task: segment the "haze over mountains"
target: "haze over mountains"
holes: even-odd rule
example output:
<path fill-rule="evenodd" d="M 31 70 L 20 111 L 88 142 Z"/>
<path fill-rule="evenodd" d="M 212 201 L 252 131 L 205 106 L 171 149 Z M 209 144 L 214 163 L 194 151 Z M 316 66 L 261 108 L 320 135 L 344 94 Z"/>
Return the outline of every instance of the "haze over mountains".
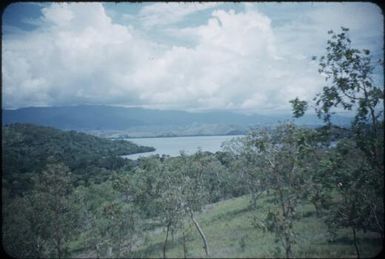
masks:
<path fill-rule="evenodd" d="M 264 127 L 273 126 L 283 121 L 291 119 L 291 114 L 269 115 L 264 115 L 258 114 L 248 115 L 225 111 L 201 112 L 197 113 L 181 111 L 165 110 L 158 110 L 139 108 L 130 108 L 106 106 L 82 105 L 84 106 L 40 107 L 23 108 L 15 110 L 3 110 L 3 125 L 14 123 L 29 123 L 53 127 L 65 130 L 76 130 L 96 133 L 98 136 L 103 132 L 117 132 L 121 133 L 124 132 L 126 137 L 153 136 L 203 135 L 238 134 L 244 133 L 249 127 Z M 302 118 L 295 120 L 295 123 L 312 127 L 322 125 L 322 121 L 318 119 L 315 115 L 307 115 Z M 352 119 L 348 117 L 336 116 L 334 123 L 341 126 L 348 125 Z"/>

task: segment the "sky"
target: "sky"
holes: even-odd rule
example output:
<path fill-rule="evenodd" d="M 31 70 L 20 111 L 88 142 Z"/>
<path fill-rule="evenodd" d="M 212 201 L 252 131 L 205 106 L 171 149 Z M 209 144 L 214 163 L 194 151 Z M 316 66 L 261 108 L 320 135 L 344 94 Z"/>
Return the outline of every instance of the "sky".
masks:
<path fill-rule="evenodd" d="M 297 97 L 309 101 L 325 86 L 325 80 L 318 72 L 318 64 L 311 57 L 324 55 L 329 30 L 340 32 L 341 26 L 348 27 L 353 47 L 370 49 L 375 61 L 383 57 L 383 17 L 381 9 L 373 3 L 358 2 L 290 3 L 257 2 L 237 3 L 206 2 L 140 3 L 47 3 L 14 3 L 5 8 L 2 19 L 2 107 L 8 109 L 36 106 L 93 105 L 107 105 L 193 111 L 227 110 L 245 113 L 282 113 L 291 111 L 289 101 Z M 383 86 L 384 82 L 382 69 L 376 69 L 375 82 Z"/>

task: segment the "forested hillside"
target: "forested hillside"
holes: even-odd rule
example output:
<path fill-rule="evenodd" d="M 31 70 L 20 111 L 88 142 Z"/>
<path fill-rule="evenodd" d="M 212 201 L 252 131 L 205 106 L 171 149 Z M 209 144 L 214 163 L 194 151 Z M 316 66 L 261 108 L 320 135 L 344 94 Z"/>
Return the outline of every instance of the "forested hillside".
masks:
<path fill-rule="evenodd" d="M 76 181 L 81 180 L 86 182 L 105 178 L 110 172 L 128 164 L 128 161 L 119 157 L 123 155 L 151 151 L 155 150 L 150 147 L 139 146 L 127 141 L 114 141 L 93 136 L 73 131 L 67 132 L 48 127 L 39 126 L 30 124 L 12 124 L 2 128 L 3 165 L 3 178 L 7 187 L 15 191 L 23 188 L 31 174 L 41 171 L 48 161 L 60 161 L 65 163 L 77 177 Z"/>

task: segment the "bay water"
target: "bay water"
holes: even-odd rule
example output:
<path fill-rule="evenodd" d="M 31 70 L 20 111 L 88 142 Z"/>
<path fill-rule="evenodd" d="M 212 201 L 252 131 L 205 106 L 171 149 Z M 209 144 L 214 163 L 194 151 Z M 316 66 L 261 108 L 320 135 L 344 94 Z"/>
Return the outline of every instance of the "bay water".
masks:
<path fill-rule="evenodd" d="M 167 137 L 145 138 L 133 138 L 125 139 L 139 145 L 148 146 L 153 146 L 156 150 L 151 152 L 141 153 L 122 156 L 125 158 L 132 159 L 134 160 L 140 157 L 147 157 L 156 154 L 163 155 L 176 156 L 180 155 L 180 152 L 183 151 L 187 154 L 191 155 L 199 150 L 204 151 L 208 151 L 214 153 L 221 150 L 221 146 L 223 142 L 228 141 L 234 138 L 242 137 L 244 135 L 231 135 L 227 136 L 198 136 L 176 137 Z"/>

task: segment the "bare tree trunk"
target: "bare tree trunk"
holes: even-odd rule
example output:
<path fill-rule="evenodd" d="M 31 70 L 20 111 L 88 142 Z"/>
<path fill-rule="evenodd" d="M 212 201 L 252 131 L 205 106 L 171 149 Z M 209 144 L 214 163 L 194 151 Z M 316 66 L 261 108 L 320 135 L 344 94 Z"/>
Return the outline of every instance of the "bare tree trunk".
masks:
<path fill-rule="evenodd" d="M 166 258 L 166 248 L 168 239 L 168 235 L 171 223 L 170 225 L 170 222 L 167 226 L 166 236 L 165 241 L 163 247 L 163 258 Z"/>
<path fill-rule="evenodd" d="M 112 257 L 112 246 L 108 246 L 107 253 L 107 257 Z"/>
<path fill-rule="evenodd" d="M 95 244 L 96 253 L 96 257 L 99 258 L 100 258 L 99 247 L 99 245 L 97 244 Z"/>
<path fill-rule="evenodd" d="M 353 238 L 354 244 L 357 255 L 357 258 L 360 258 L 359 248 L 358 247 L 356 235 L 356 229 L 353 227 L 352 226 Z"/>
<path fill-rule="evenodd" d="M 318 217 L 320 217 L 320 207 L 318 203 L 319 202 L 314 202 L 314 204 L 317 218 Z"/>
<path fill-rule="evenodd" d="M 120 258 L 118 257 L 120 257 L 121 249 L 121 241 L 120 240 L 118 241 L 117 250 L 116 257 Z"/>
<path fill-rule="evenodd" d="M 286 243 L 285 249 L 286 253 L 286 258 L 290 258 L 294 257 L 292 255 L 292 250 L 291 246 L 290 237 L 287 235 L 285 235 Z"/>
<path fill-rule="evenodd" d="M 195 219 L 192 211 L 190 211 L 190 215 L 192 220 L 200 235 L 202 239 L 204 245 L 203 247 L 207 256 L 209 255 L 209 250 L 206 238 L 203 232 L 198 223 Z"/>
<path fill-rule="evenodd" d="M 128 246 L 128 251 L 129 255 L 131 255 L 132 249 L 132 245 L 133 247 L 131 239 L 130 241 L 127 246 Z"/>
<path fill-rule="evenodd" d="M 186 242 L 185 231 L 182 232 L 183 244 L 183 250 L 184 258 L 186 259 L 187 257 L 187 249 Z"/>
<path fill-rule="evenodd" d="M 383 171 L 384 170 L 383 167 L 379 161 L 380 157 L 379 156 L 379 151 L 374 143 L 371 143 L 370 146 L 372 154 L 371 154 L 374 158 L 374 164 Z M 374 131 L 373 133 L 375 139 L 377 136 L 377 120 L 375 114 L 374 107 L 373 107 L 370 105 L 368 105 L 368 106 L 370 113 L 373 130 Z M 364 84 L 363 90 L 364 90 L 365 101 L 366 99 L 367 103 L 371 103 L 367 100 L 369 100 L 368 93 L 366 88 Z"/>
<path fill-rule="evenodd" d="M 58 257 L 60 259 L 61 257 L 61 241 L 60 236 L 59 238 L 57 233 L 57 238 L 58 236 L 57 241 L 57 246 L 56 246 Z"/>
<path fill-rule="evenodd" d="M 371 211 L 375 219 L 376 224 L 378 228 L 380 231 L 382 242 L 383 244 L 384 242 L 384 230 L 380 223 L 379 222 L 378 218 L 376 214 L 376 205 L 372 203 L 371 204 Z"/>
<path fill-rule="evenodd" d="M 256 202 L 257 198 L 256 194 L 254 190 L 251 190 L 251 195 L 252 199 L 251 204 L 252 209 L 256 209 Z"/>
<path fill-rule="evenodd" d="M 36 252 L 37 250 L 37 258 L 41 258 L 42 257 L 41 254 L 42 254 L 41 251 L 42 250 L 41 247 L 40 243 L 40 239 L 41 238 L 37 237 Z"/>
<path fill-rule="evenodd" d="M 316 215 L 318 217 L 320 217 L 320 211 L 322 207 L 322 199 L 320 194 L 320 190 L 316 187 L 313 188 L 316 189 L 316 193 L 314 198 L 313 201 L 314 207 L 315 205 Z"/>
<path fill-rule="evenodd" d="M 289 202 L 286 203 L 284 199 L 284 196 L 281 185 L 278 188 L 280 202 L 281 204 L 282 213 L 284 221 L 286 221 L 290 220 L 290 209 L 291 207 Z M 292 250 L 291 243 L 292 243 L 290 238 L 289 233 L 285 233 L 284 236 L 284 245 L 286 254 L 286 258 L 292 258 Z M 291 231 L 291 229 L 287 227 L 286 227 L 285 231 Z"/>
<path fill-rule="evenodd" d="M 120 230 L 118 234 L 119 236 L 119 238 L 117 248 L 116 257 L 118 257 L 119 259 L 120 255 L 120 254 L 122 250 L 122 245 L 123 235 L 121 231 Z"/>

